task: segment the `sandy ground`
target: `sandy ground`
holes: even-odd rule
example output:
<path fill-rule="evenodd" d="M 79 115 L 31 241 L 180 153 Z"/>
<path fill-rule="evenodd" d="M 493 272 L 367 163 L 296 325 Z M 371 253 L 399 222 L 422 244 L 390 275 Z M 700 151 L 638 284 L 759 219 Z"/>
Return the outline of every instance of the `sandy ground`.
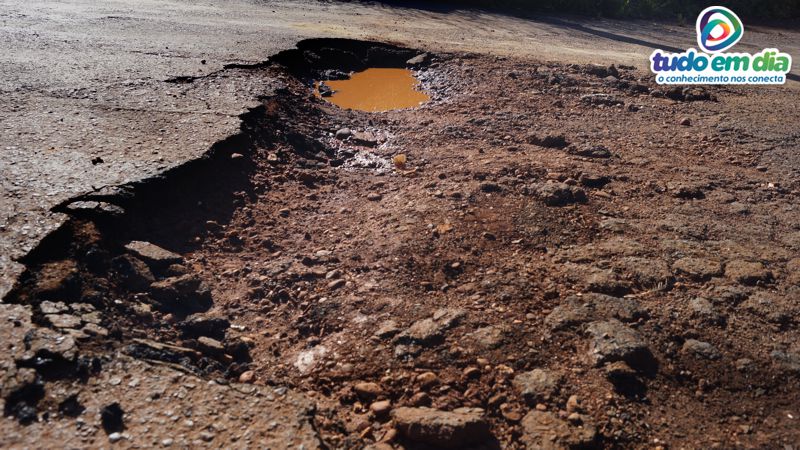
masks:
<path fill-rule="evenodd" d="M 0 87 L 4 105 L 0 114 L 2 145 L 0 171 L 0 294 L 5 294 L 22 268 L 13 261 L 28 252 L 43 236 L 63 222 L 64 216 L 50 211 L 53 206 L 74 195 L 112 184 L 148 177 L 206 152 L 211 144 L 235 132 L 239 126 L 238 115 L 254 105 L 255 96 L 269 92 L 269 86 L 249 86 L 245 80 L 220 79 L 215 91 L 176 95 L 166 80 L 181 76 L 201 76 L 218 70 L 228 63 L 256 63 L 306 37 L 351 37 L 391 41 L 431 50 L 457 50 L 533 57 L 572 63 L 601 62 L 644 66 L 653 46 L 692 46 L 692 28 L 640 22 L 633 23 L 602 20 L 547 18 L 528 20 L 505 15 L 469 11 L 396 8 L 379 5 L 298 1 L 256 2 L 234 0 L 222 3 L 203 1 L 62 1 L 0 1 Z M 753 49 L 769 45 L 796 54 L 799 41 L 797 32 L 748 27 L 740 48 Z M 103 163 L 91 164 L 99 156 Z"/>

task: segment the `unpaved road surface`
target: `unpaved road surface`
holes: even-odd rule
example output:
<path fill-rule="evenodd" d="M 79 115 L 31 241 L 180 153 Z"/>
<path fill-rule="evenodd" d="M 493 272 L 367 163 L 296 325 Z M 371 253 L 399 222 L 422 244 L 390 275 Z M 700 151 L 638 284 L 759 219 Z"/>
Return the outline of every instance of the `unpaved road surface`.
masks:
<path fill-rule="evenodd" d="M 3 131 L 3 235 L 8 291 L 2 307 L 2 447 L 108 446 L 264 448 L 794 448 L 800 444 L 797 422 L 800 401 L 797 291 L 800 258 L 797 88 L 767 88 L 661 89 L 643 69 L 655 36 L 676 35 L 669 45 L 690 46 L 692 28 L 631 26 L 612 22 L 530 21 L 494 15 L 295 2 L 214 5 L 199 3 L 105 4 L 4 3 L 2 31 L 17 50 L 5 53 Z M 309 84 L 327 69 L 351 70 L 370 65 L 401 66 L 423 50 L 431 54 L 415 71 L 433 100 L 419 109 L 373 114 L 345 111 L 314 98 Z M 265 64 L 257 64 L 305 36 L 351 36 L 401 42 L 411 49 L 348 41 L 308 41 Z M 793 54 L 792 31 L 752 30 L 744 47 L 774 45 Z M 60 226 L 34 251 L 11 266 L 49 231 Z"/>

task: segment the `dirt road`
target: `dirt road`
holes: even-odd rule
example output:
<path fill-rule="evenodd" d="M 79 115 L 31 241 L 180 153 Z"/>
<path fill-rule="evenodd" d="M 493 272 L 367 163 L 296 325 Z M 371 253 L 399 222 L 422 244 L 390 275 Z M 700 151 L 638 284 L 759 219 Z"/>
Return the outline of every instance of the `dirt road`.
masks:
<path fill-rule="evenodd" d="M 348 448 L 460 448 L 473 443 L 479 448 L 709 448 L 797 446 L 800 359 L 796 297 L 800 263 L 797 87 L 664 89 L 654 85 L 643 64 L 653 45 L 691 46 L 692 28 L 551 18 L 533 21 L 498 15 L 307 2 L 231 3 L 88 3 L 4 2 L 2 36 L 15 50 L 3 53 L 2 170 L 4 297 L 0 335 L 9 348 L 0 358 L 1 446 L 52 447 L 142 446 Z M 408 57 L 430 52 L 416 73 L 433 100 L 420 109 L 371 114 L 340 110 L 311 96 L 310 81 L 336 70 L 373 65 L 404 66 Z M 753 29 L 744 37 L 745 49 L 773 45 L 794 54 L 797 32 Z M 322 35 L 394 40 L 410 49 L 351 41 L 308 41 L 262 65 L 266 57 L 293 46 L 300 37 Z"/>

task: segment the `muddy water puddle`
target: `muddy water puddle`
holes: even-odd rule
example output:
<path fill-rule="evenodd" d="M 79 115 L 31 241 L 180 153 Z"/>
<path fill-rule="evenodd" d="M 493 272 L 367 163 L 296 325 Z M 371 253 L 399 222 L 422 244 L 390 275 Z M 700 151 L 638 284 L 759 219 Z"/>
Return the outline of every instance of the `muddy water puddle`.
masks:
<path fill-rule="evenodd" d="M 333 91 L 329 96 L 323 96 L 320 92 L 319 82 L 315 84 L 314 94 L 340 107 L 371 112 L 376 112 L 416 107 L 429 100 L 429 96 L 418 89 L 420 82 L 415 78 L 410 70 L 398 68 L 372 68 L 352 74 L 348 80 L 332 80 L 321 82 Z"/>

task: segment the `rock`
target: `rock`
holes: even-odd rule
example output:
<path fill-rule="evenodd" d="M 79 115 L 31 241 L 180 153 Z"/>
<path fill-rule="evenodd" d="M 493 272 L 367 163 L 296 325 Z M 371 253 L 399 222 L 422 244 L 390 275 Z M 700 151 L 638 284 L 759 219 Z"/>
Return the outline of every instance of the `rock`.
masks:
<path fill-rule="evenodd" d="M 385 393 L 381 386 L 376 383 L 372 382 L 357 382 L 353 387 L 354 392 L 362 399 L 370 400 L 376 398 L 385 394 Z"/>
<path fill-rule="evenodd" d="M 692 280 L 699 281 L 703 281 L 722 274 L 722 265 L 717 261 L 702 258 L 684 257 L 674 262 L 672 267 L 676 274 L 684 276 Z"/>
<path fill-rule="evenodd" d="M 548 412 L 535 410 L 528 413 L 521 422 L 523 433 L 521 439 L 528 449 L 534 450 L 593 448 L 597 438 L 597 431 L 589 417 L 577 416 L 577 420 L 573 419 L 572 423 L 559 419 L 555 414 Z"/>
<path fill-rule="evenodd" d="M 512 384 L 526 402 L 530 405 L 548 402 L 558 391 L 563 380 L 563 376 L 553 371 L 542 369 L 535 369 L 530 371 L 521 373 L 514 377 Z"/>
<path fill-rule="evenodd" d="M 162 248 L 154 244 L 143 241 L 132 241 L 124 247 L 130 252 L 146 263 L 151 269 L 156 271 L 165 269 L 172 264 L 181 264 L 184 258 L 180 255 Z"/>
<path fill-rule="evenodd" d="M 580 96 L 580 101 L 585 104 L 594 105 L 614 106 L 619 105 L 624 105 L 623 101 L 609 94 L 598 93 L 596 94 L 588 94 Z"/>
<path fill-rule="evenodd" d="M 369 408 L 370 410 L 375 416 L 380 417 L 386 416 L 391 410 L 391 402 L 388 400 L 377 401 L 372 403 Z"/>
<path fill-rule="evenodd" d="M 240 374 L 239 378 L 239 382 L 242 383 L 250 383 L 254 381 L 256 377 L 254 371 L 250 370 L 249 370 Z"/>
<path fill-rule="evenodd" d="M 687 339 L 682 347 L 682 351 L 689 354 L 711 360 L 719 359 L 721 356 L 720 352 L 712 345 L 706 342 L 693 339 Z"/>
<path fill-rule="evenodd" d="M 112 259 L 111 264 L 112 269 L 116 274 L 121 284 L 127 289 L 136 292 L 141 292 L 146 291 L 155 280 L 155 278 L 146 263 L 139 259 L 130 255 L 122 255 Z"/>
<path fill-rule="evenodd" d="M 617 320 L 591 322 L 587 328 L 587 332 L 590 336 L 588 356 L 590 361 L 596 366 L 601 366 L 609 362 L 624 361 L 634 368 L 646 368 L 652 361 L 652 355 L 647 344 L 637 332 Z"/>
<path fill-rule="evenodd" d="M 502 328 L 494 326 L 489 326 L 480 328 L 474 332 L 466 335 L 464 339 L 480 349 L 485 350 L 496 348 L 500 346 L 504 341 L 505 333 Z"/>
<path fill-rule="evenodd" d="M 611 158 L 611 151 L 605 147 L 601 145 L 596 145 L 594 146 L 587 147 L 574 151 L 577 155 L 590 158 Z"/>
<path fill-rule="evenodd" d="M 354 131 L 349 140 L 357 145 L 369 147 L 376 147 L 378 144 L 378 140 L 373 133 L 368 132 Z"/>
<path fill-rule="evenodd" d="M 564 183 L 548 181 L 537 186 L 534 191 L 539 198 L 548 206 L 564 206 L 575 203 L 585 203 L 587 199 L 585 192 L 581 189 L 577 187 L 568 185 Z"/>
<path fill-rule="evenodd" d="M 188 274 L 183 276 L 171 277 L 152 283 L 150 287 L 151 294 L 161 305 L 162 309 L 169 311 L 176 311 L 188 313 L 204 311 L 211 307 L 212 301 L 210 291 L 202 280 L 195 274 Z"/>
<path fill-rule="evenodd" d="M 352 135 L 352 131 L 348 128 L 342 128 L 338 130 L 337 130 L 335 134 L 335 138 L 340 140 L 344 140 L 351 136 Z"/>
<path fill-rule="evenodd" d="M 745 310 L 772 323 L 783 325 L 787 324 L 793 321 L 798 309 L 782 296 L 772 292 L 764 291 L 758 291 L 753 294 L 738 306 Z"/>
<path fill-rule="evenodd" d="M 466 311 L 454 308 L 443 308 L 435 312 L 432 318 L 420 320 L 411 325 L 410 327 L 395 337 L 394 342 L 401 344 L 418 344 L 422 345 L 434 343 L 440 341 L 443 337 L 443 333 L 448 329 L 456 325 L 462 318 L 466 316 Z"/>
<path fill-rule="evenodd" d="M 406 61 L 406 65 L 412 67 L 419 67 L 425 64 L 429 60 L 430 56 L 428 53 L 422 53 Z"/>
<path fill-rule="evenodd" d="M 424 372 L 420 374 L 416 377 L 416 380 L 420 385 L 423 389 L 428 389 L 438 384 L 439 384 L 439 377 L 433 372 L 427 371 L 429 372 Z"/>
<path fill-rule="evenodd" d="M 772 273 L 764 267 L 763 263 L 743 260 L 736 260 L 726 263 L 725 274 L 728 278 L 745 285 L 755 285 L 761 282 L 766 283 L 772 279 Z"/>
<path fill-rule="evenodd" d="M 567 140 L 564 135 L 548 135 L 541 137 L 534 135 L 529 135 L 527 138 L 527 142 L 531 144 L 547 148 L 555 148 L 562 149 L 568 146 L 569 142 Z"/>
<path fill-rule="evenodd" d="M 25 336 L 25 350 L 18 359 L 24 362 L 32 362 L 37 363 L 37 357 L 46 361 L 56 359 L 71 362 L 76 360 L 77 354 L 77 345 L 72 337 L 47 328 L 32 328 Z"/>
<path fill-rule="evenodd" d="M 582 411 L 581 403 L 579 397 L 576 395 L 571 395 L 568 399 L 566 403 L 566 409 L 568 413 L 574 413 Z"/>
<path fill-rule="evenodd" d="M 80 318 L 72 315 L 66 314 L 49 314 L 44 317 L 56 328 L 78 328 L 81 326 L 82 322 Z"/>
<path fill-rule="evenodd" d="M 685 117 L 680 121 L 680 125 L 685 126 L 690 126 L 691 124 L 691 120 L 689 117 Z"/>
<path fill-rule="evenodd" d="M 552 312 L 545 318 L 545 324 L 553 331 L 563 330 L 590 321 L 609 319 L 618 319 L 625 322 L 634 322 L 649 316 L 647 312 L 641 308 L 635 300 L 615 297 L 597 293 L 587 293 L 580 296 L 576 295 L 567 297 L 562 304 L 554 308 Z"/>
<path fill-rule="evenodd" d="M 442 411 L 425 407 L 401 407 L 393 410 L 391 415 L 395 422 L 397 428 L 404 437 L 411 441 L 444 448 L 462 448 L 480 443 L 490 438 L 490 428 L 488 422 L 483 419 L 481 414 L 471 409 L 458 409 L 451 412 Z"/>
<path fill-rule="evenodd" d="M 226 319 L 218 317 L 210 317 L 199 314 L 192 314 L 183 321 L 176 325 L 182 332 L 184 337 L 195 338 L 201 336 L 207 336 L 218 339 L 224 339 L 226 330 L 230 327 L 230 322 Z"/>
<path fill-rule="evenodd" d="M 197 340 L 198 345 L 198 349 L 203 353 L 212 356 L 217 356 L 222 355 L 225 351 L 225 346 L 219 341 L 215 339 L 205 336 L 200 336 Z"/>
<path fill-rule="evenodd" d="M 667 182 L 667 189 L 673 197 L 684 199 L 702 199 L 706 197 L 703 191 L 703 187 L 699 185 L 677 182 Z"/>
<path fill-rule="evenodd" d="M 65 303 L 59 302 L 44 301 L 40 303 L 39 307 L 42 313 L 46 315 L 53 314 L 58 314 L 63 313 L 68 311 L 69 309 Z"/>
<path fill-rule="evenodd" d="M 378 201 L 382 200 L 383 197 L 382 196 L 380 193 L 376 193 L 372 192 L 374 193 L 370 193 L 367 195 L 367 199 L 370 201 Z"/>
<path fill-rule="evenodd" d="M 327 284 L 327 288 L 331 290 L 339 289 L 340 288 L 345 286 L 346 282 L 344 279 L 337 279 L 331 281 Z"/>
<path fill-rule="evenodd" d="M 430 406 L 432 402 L 431 396 L 424 392 L 417 392 L 409 399 L 409 403 L 413 406 Z"/>
<path fill-rule="evenodd" d="M 624 257 L 613 263 L 614 271 L 624 274 L 625 278 L 631 281 L 638 287 L 645 290 L 661 290 L 666 288 L 674 282 L 674 278 L 668 264 L 664 260 L 655 258 L 631 257 Z"/>
<path fill-rule="evenodd" d="M 394 320 L 388 320 L 383 322 L 382 322 L 378 329 L 374 335 L 379 338 L 384 339 L 389 338 L 395 335 L 401 331 L 397 324 Z"/>
<path fill-rule="evenodd" d="M 800 374 L 800 352 L 786 351 L 775 350 L 769 354 L 772 358 L 782 369 L 795 374 Z"/>
<path fill-rule="evenodd" d="M 502 191 L 502 187 L 498 184 L 493 182 L 483 182 L 479 185 L 479 190 L 480 188 L 481 192 L 490 193 L 500 192 Z"/>
<path fill-rule="evenodd" d="M 80 330 L 88 336 L 93 336 L 106 337 L 110 334 L 107 329 L 97 324 L 93 323 L 88 323 Z"/>
<path fill-rule="evenodd" d="M 690 308 L 692 311 L 693 316 L 704 322 L 719 325 L 723 325 L 726 321 L 725 316 L 716 311 L 713 304 L 707 299 L 700 297 L 696 297 L 689 301 Z"/>
<path fill-rule="evenodd" d="M 605 270 L 596 268 L 592 268 L 586 275 L 584 280 L 585 290 L 591 292 L 619 296 L 625 295 L 629 292 L 631 287 L 629 282 L 620 278 L 619 275 L 612 270 Z"/>
<path fill-rule="evenodd" d="M 604 175 L 592 173 L 582 173 L 578 179 L 579 183 L 586 187 L 593 188 L 601 188 L 607 184 L 611 181 L 610 177 Z"/>

